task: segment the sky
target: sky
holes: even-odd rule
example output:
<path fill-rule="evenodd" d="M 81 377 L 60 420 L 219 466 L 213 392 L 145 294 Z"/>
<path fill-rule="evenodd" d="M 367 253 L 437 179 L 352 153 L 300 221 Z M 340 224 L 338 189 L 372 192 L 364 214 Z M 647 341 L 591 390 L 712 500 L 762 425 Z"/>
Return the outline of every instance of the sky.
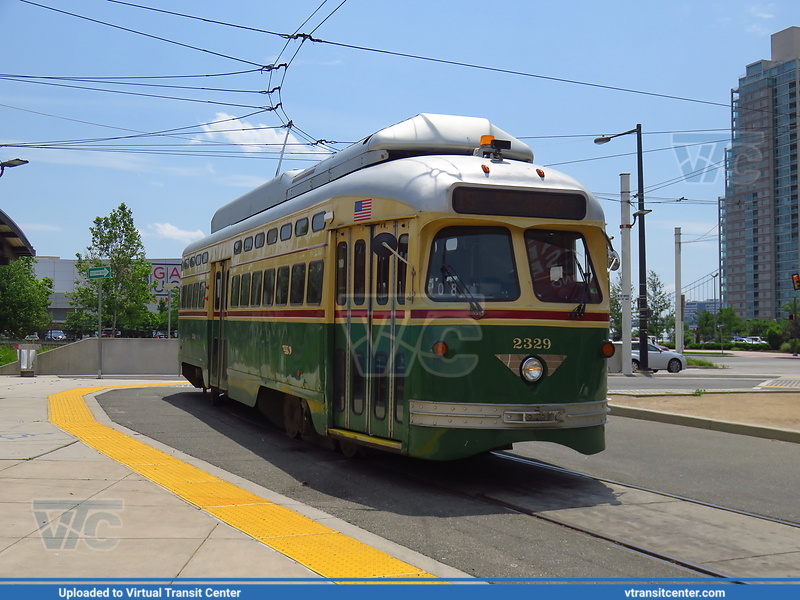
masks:
<path fill-rule="evenodd" d="M 535 163 L 571 174 L 601 199 L 610 235 L 619 249 L 620 173 L 628 172 L 636 190 L 636 136 L 624 135 L 602 146 L 593 143 L 594 137 L 624 132 L 642 124 L 644 144 L 647 262 L 669 290 L 674 289 L 674 227 L 683 228 L 682 279 L 684 286 L 716 272 L 718 259 L 718 197 L 724 193 L 723 153 L 730 137 L 730 97 L 747 64 L 770 58 L 770 34 L 800 24 L 800 4 L 795 0 L 761 3 L 739 1 L 649 2 L 622 0 L 617 2 L 508 0 L 490 3 L 467 0 L 235 0 L 223 3 L 200 0 L 141 0 L 142 4 L 105 0 L 0 0 L 0 161 L 20 157 L 30 164 L 6 170 L 0 182 L 0 206 L 23 230 L 39 256 L 75 257 L 91 243 L 89 226 L 124 202 L 131 208 L 149 258 L 178 258 L 186 245 L 208 233 L 213 211 L 283 171 L 305 167 L 376 131 L 424 112 L 483 117 L 533 147 Z M 633 228 L 633 278 L 636 283 L 638 236 Z M 281 162 L 280 151 L 285 139 L 288 151 Z M 706 164 L 713 169 L 691 175 Z"/>

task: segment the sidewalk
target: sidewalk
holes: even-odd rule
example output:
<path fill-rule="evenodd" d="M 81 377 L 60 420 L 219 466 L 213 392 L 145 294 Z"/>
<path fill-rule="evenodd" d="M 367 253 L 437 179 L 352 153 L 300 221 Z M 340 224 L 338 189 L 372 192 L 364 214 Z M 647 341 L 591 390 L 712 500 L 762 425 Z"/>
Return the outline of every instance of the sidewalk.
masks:
<path fill-rule="evenodd" d="M 323 578 L 369 577 L 460 578 L 468 575 L 296 502 L 113 424 L 89 394 L 84 405 L 80 394 L 64 394 L 78 388 L 153 385 L 166 385 L 176 380 L 132 379 L 63 379 L 52 375 L 33 378 L 0 377 L 0 578 L 140 578 L 183 581 L 214 578 L 281 578 L 325 582 Z M 56 415 L 49 414 L 49 396 L 68 399 L 65 405 L 54 404 Z M 73 425 L 66 427 L 85 442 L 55 426 L 49 419 Z M 182 482 L 172 480 L 177 472 L 195 477 Z M 263 532 L 268 520 L 271 530 Z M 239 501 L 227 499 L 232 493 Z"/>

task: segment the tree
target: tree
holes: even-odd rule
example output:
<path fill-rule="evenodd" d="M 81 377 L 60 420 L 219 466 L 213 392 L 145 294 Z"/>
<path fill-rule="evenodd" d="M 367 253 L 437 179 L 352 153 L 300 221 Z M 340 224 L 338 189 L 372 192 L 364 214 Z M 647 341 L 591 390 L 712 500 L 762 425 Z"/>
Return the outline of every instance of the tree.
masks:
<path fill-rule="evenodd" d="M 611 282 L 610 287 L 610 296 L 609 300 L 610 306 L 610 334 L 613 340 L 618 340 L 622 339 L 622 302 L 620 299 L 622 292 L 622 275 L 618 272 L 616 280 Z M 633 306 L 634 290 L 632 286 L 628 291 L 631 307 L 631 314 L 634 314 Z"/>
<path fill-rule="evenodd" d="M 113 330 L 142 331 L 152 328 L 154 315 L 146 308 L 152 297 L 149 281 L 150 265 L 145 256 L 145 250 L 139 233 L 135 226 L 131 210 L 123 203 L 107 217 L 97 217 L 90 228 L 92 242 L 85 255 L 78 254 L 76 267 L 80 276 L 70 297 L 70 303 L 76 307 L 78 313 L 97 315 L 98 298 L 97 293 L 98 281 L 102 287 L 102 313 L 104 327 L 109 327 Z M 88 280 L 88 271 L 91 267 L 110 267 L 111 277 L 97 280 Z"/>
<path fill-rule="evenodd" d="M 658 339 L 660 339 L 669 326 L 674 323 L 674 312 L 670 297 L 664 290 L 663 284 L 655 271 L 651 270 L 648 274 L 647 281 L 647 296 L 648 306 L 652 312 L 648 324 L 649 333 Z"/>
<path fill-rule="evenodd" d="M 49 306 L 49 298 L 53 291 L 53 281 L 49 278 L 44 278 L 40 281 L 36 278 L 33 267 L 35 260 L 30 257 L 23 257 L 5 266 L 0 266 L 0 332 L 6 332 L 15 337 L 20 337 L 32 333 L 49 325 L 51 318 L 47 310 Z"/>
<path fill-rule="evenodd" d="M 704 310 L 697 315 L 697 333 L 702 341 L 714 341 L 718 339 L 716 333 L 716 315 L 707 310 Z"/>
<path fill-rule="evenodd" d="M 169 290 L 170 300 L 170 315 L 168 315 L 168 304 L 166 299 L 159 299 L 158 304 L 158 313 L 154 316 L 156 317 L 154 329 L 161 331 L 167 332 L 168 338 L 170 334 L 169 329 L 173 331 L 178 329 L 179 321 L 179 315 L 181 288 L 177 287 Z"/>
<path fill-rule="evenodd" d="M 725 340 L 729 340 L 732 335 L 738 334 L 744 329 L 745 325 L 744 321 L 736 315 L 735 309 L 732 307 L 724 307 L 719 310 L 718 317 L 718 326 L 721 330 L 721 334 Z"/>

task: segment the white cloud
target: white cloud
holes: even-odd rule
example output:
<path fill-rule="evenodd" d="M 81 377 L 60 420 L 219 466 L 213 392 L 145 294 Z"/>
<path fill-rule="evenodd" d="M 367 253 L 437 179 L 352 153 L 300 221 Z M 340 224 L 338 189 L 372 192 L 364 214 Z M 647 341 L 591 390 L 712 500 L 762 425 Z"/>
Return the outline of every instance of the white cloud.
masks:
<path fill-rule="evenodd" d="M 291 133 L 286 138 L 286 127 L 277 128 L 263 124 L 253 124 L 235 118 L 225 113 L 216 113 L 215 118 L 215 123 L 202 126 L 206 133 L 207 139 L 222 140 L 241 146 L 243 151 L 250 152 L 262 151 L 269 148 L 277 152 L 282 148 L 285 139 L 290 151 L 297 150 L 305 153 L 309 152 L 325 154 L 329 152 L 316 147 L 306 146 Z"/>
<path fill-rule="evenodd" d="M 142 232 L 144 235 L 151 236 L 151 235 L 161 239 L 175 240 L 187 244 L 191 242 L 202 238 L 205 234 L 201 230 L 189 231 L 182 230 L 168 223 L 152 223 L 147 225 L 151 232 Z"/>
<path fill-rule="evenodd" d="M 776 4 L 767 4 L 765 5 L 759 4 L 750 7 L 750 13 L 754 16 L 764 19 L 769 19 L 774 18 L 775 14 Z"/>
<path fill-rule="evenodd" d="M 28 231 L 58 232 L 63 231 L 63 229 L 59 227 L 47 224 L 35 223 L 28 223 L 24 224 L 20 224 L 20 228 L 21 228 L 23 232 Z"/>

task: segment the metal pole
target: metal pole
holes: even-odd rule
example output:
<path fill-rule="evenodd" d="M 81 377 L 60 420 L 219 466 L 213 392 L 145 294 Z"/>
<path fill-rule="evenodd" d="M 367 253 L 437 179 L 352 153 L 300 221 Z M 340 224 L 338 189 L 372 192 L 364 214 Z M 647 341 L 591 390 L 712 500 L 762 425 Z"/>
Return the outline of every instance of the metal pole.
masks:
<path fill-rule="evenodd" d="M 681 227 L 675 227 L 675 312 L 675 336 L 676 352 L 680 353 L 684 353 L 684 334 L 682 304 L 681 259 Z"/>
<path fill-rule="evenodd" d="M 102 279 L 98 279 L 98 341 L 97 345 L 98 349 L 98 379 L 102 379 Z"/>
<path fill-rule="evenodd" d="M 167 290 L 167 304 L 168 322 L 167 339 L 171 339 L 171 292 L 172 292 L 171 288 Z"/>
<path fill-rule="evenodd" d="M 626 375 L 632 375 L 632 365 L 631 361 L 632 349 L 631 333 L 632 329 L 631 291 L 631 232 L 630 173 L 621 173 L 620 178 L 621 202 L 621 222 L 620 226 L 622 243 L 620 301 L 622 316 L 621 332 L 622 338 L 622 373 Z"/>
<path fill-rule="evenodd" d="M 638 202 L 639 224 L 638 230 L 639 238 L 639 311 L 640 371 L 649 373 L 648 338 L 648 325 L 649 311 L 647 301 L 647 279 L 646 256 L 645 227 L 645 212 L 644 190 L 642 128 L 640 123 L 636 125 L 637 144 L 638 184 Z"/>

